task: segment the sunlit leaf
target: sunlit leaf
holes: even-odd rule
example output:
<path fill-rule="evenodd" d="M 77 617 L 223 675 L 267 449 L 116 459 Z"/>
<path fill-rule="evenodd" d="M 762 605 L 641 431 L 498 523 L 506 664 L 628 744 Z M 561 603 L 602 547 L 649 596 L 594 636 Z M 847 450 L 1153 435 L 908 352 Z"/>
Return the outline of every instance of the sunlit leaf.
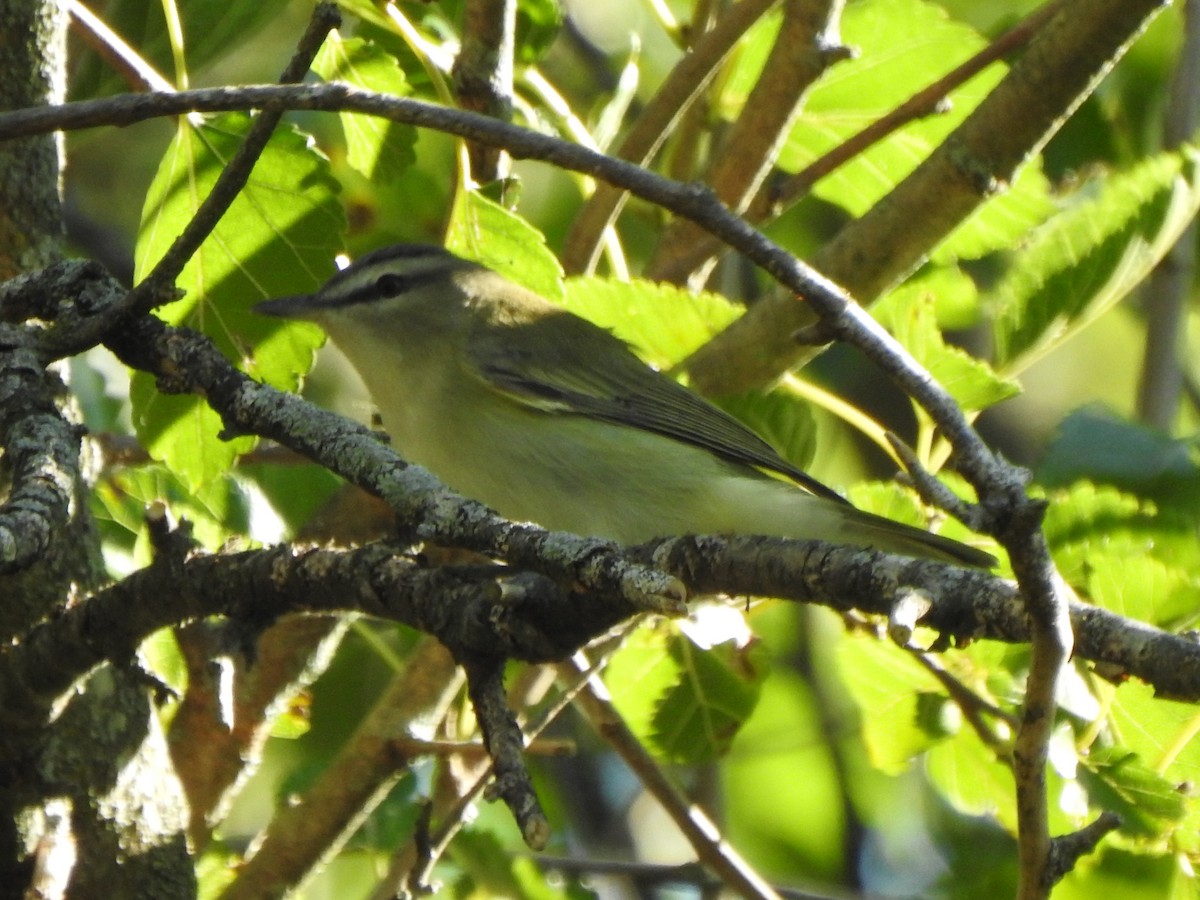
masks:
<path fill-rule="evenodd" d="M 345 134 L 348 164 L 369 178 L 376 180 L 392 180 L 413 162 L 416 131 L 413 127 L 378 117 L 351 113 L 343 113 L 339 116 Z M 356 38 L 345 39 L 335 30 L 328 36 L 313 64 L 313 70 L 327 81 L 340 81 L 364 89 L 397 96 L 409 94 L 409 86 L 395 59 L 373 43 Z"/>
<path fill-rule="evenodd" d="M 762 672 L 753 645 L 740 646 L 733 639 L 704 650 L 683 631 L 665 625 L 652 629 L 642 629 L 614 656 L 605 676 L 617 706 L 636 733 L 645 738 L 661 757 L 677 762 L 696 762 L 714 759 L 726 753 L 735 734 L 756 704 Z"/>
<path fill-rule="evenodd" d="M 841 41 L 857 50 L 856 58 L 832 66 L 807 94 L 803 109 L 781 153 L 778 165 L 787 172 L 798 171 L 887 113 L 951 69 L 983 49 L 987 41 L 970 27 L 950 19 L 943 7 L 918 0 L 867 0 L 847 5 L 840 22 Z M 921 163 L 962 122 L 1004 75 L 1005 67 L 997 62 L 952 92 L 949 110 L 907 124 L 818 182 L 813 193 L 859 217 Z M 945 240 L 935 255 L 942 259 L 957 257 L 975 258 L 1005 246 L 1051 212 L 1046 180 L 1035 163 L 1028 165 L 1013 185 L 978 209 Z M 758 76 L 779 25 L 778 13 L 753 30 L 738 65 L 722 96 L 722 109 L 731 117 L 741 106 Z"/>
<path fill-rule="evenodd" d="M 325 159 L 308 145 L 306 136 L 287 127 L 275 132 L 240 195 L 177 280 L 187 296 L 158 311 L 168 323 L 186 325 L 206 334 L 242 369 L 276 387 L 294 389 L 323 337 L 315 326 L 282 322 L 253 314 L 251 306 L 264 298 L 310 291 L 333 272 L 333 258 L 341 244 L 344 221 L 336 200 L 337 186 L 329 176 Z M 186 225 L 241 142 L 251 120 L 243 114 L 229 114 L 194 126 L 182 122 L 147 194 L 136 252 L 136 278 L 144 277 Z M 134 423 L 143 444 L 193 488 L 224 472 L 237 455 L 252 446 L 253 438 L 220 439 L 220 420 L 200 397 L 160 394 L 149 375 L 136 374 L 131 389 Z"/>
<path fill-rule="evenodd" d="M 922 696 L 945 695 L 938 681 L 908 654 L 898 648 L 865 636 L 849 636 L 838 643 L 836 655 L 840 676 L 860 710 L 863 738 L 873 765 L 888 774 L 898 774 L 908 768 L 916 756 L 957 730 L 958 726 L 941 717 L 933 728 L 931 719 L 921 711 Z"/>
<path fill-rule="evenodd" d="M 980 411 L 1021 392 L 1016 382 L 1001 376 L 983 361 L 958 348 L 946 343 L 937 321 L 935 296 L 923 290 L 920 281 L 893 292 L 881 304 L 873 308 L 872 312 L 965 410 Z"/>
<path fill-rule="evenodd" d="M 1108 174 L 1076 192 L 1070 206 L 1038 228 L 990 299 L 995 312 L 996 365 L 1004 372 L 1014 372 L 1026 366 L 1073 335 L 1127 295 L 1160 260 L 1200 209 L 1200 186 L 1194 150 L 1160 154 L 1125 172 Z"/>
<path fill-rule="evenodd" d="M 522 218 L 475 191 L 459 191 L 446 234 L 446 247 L 458 255 L 478 261 L 551 300 L 560 300 L 563 294 L 561 265 L 545 244 L 545 237 Z"/>
<path fill-rule="evenodd" d="M 1145 765 L 1135 753 L 1124 748 L 1113 747 L 1093 751 L 1083 758 L 1079 773 L 1080 780 L 1085 786 L 1092 802 L 1121 816 L 1121 830 L 1143 836 L 1155 835 L 1183 817 L 1185 810 L 1183 796 L 1177 786 Z"/>
<path fill-rule="evenodd" d="M 566 280 L 563 305 L 571 311 L 609 330 L 632 346 L 647 363 L 660 369 L 668 369 L 682 361 L 740 315 L 741 309 L 723 297 L 707 292 L 694 294 L 673 285 L 639 280 L 625 283 L 611 278 L 578 277 Z"/>

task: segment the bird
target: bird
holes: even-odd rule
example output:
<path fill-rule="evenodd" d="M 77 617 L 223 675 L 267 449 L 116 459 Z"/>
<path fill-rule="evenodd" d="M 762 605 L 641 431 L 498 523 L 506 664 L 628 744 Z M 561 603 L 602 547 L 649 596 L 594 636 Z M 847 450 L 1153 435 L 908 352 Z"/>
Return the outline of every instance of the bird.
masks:
<path fill-rule="evenodd" d="M 746 425 L 671 378 L 649 366 L 615 335 L 486 267 L 431 244 L 397 244 L 364 254 L 311 293 L 259 302 L 255 311 L 270 316 L 311 321 L 320 325 L 361 376 L 396 451 L 408 461 L 425 467 L 455 491 L 484 503 L 508 519 L 631 545 L 683 534 L 764 535 L 829 542 L 978 568 L 996 565 L 991 554 L 951 539 L 860 510 L 833 490 L 789 462 Z"/>

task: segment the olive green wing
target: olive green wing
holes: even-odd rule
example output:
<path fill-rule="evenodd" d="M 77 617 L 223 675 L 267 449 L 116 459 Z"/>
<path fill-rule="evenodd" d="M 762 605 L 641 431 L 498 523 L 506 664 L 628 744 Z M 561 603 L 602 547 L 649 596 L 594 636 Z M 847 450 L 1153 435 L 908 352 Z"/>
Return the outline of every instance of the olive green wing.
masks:
<path fill-rule="evenodd" d="M 815 495 L 845 503 L 844 498 L 803 471 L 789 464 L 764 440 L 739 421 L 666 376 L 646 366 L 617 338 L 586 320 L 560 309 L 548 314 L 543 308 L 538 316 L 507 316 L 502 322 L 493 319 L 475 330 L 468 340 L 468 355 L 475 374 L 495 389 L 527 405 L 549 412 L 583 415 L 649 431 L 703 448 L 725 459 L 782 474 Z"/>

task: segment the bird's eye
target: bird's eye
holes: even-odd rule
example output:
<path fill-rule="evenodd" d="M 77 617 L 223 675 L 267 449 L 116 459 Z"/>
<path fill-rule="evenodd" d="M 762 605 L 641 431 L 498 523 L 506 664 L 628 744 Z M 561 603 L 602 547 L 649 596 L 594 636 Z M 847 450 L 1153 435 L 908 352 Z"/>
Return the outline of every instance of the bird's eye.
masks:
<path fill-rule="evenodd" d="M 406 278 L 401 275 L 393 273 L 387 273 L 378 277 L 375 283 L 375 286 L 379 294 L 384 297 L 395 297 L 402 294 L 407 290 L 408 282 Z"/>

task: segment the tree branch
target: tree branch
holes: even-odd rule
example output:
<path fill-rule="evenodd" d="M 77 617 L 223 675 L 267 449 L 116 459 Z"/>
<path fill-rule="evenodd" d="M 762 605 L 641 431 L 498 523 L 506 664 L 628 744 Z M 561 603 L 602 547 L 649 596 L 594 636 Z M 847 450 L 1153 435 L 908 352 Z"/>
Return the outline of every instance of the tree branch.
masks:
<path fill-rule="evenodd" d="M 279 811 L 258 841 L 254 853 L 239 867 L 237 879 L 221 894 L 221 900 L 242 900 L 277 894 L 283 889 L 296 889 L 308 874 L 334 855 L 376 806 L 412 761 L 401 741 L 419 718 L 441 719 L 462 683 L 449 654 L 435 641 L 427 639 L 409 655 L 404 670 L 400 671 L 314 785 Z"/>
<path fill-rule="evenodd" d="M 1054 133 L 1163 4 L 1157 0 L 1071 0 L 1038 30 L 1022 57 L 968 118 L 922 163 L 875 206 L 821 247 L 812 258 L 813 267 L 866 303 L 913 268 L 981 203 L 1011 182 L 1017 171 Z M 785 282 L 787 290 L 761 302 L 693 356 L 687 367 L 693 385 L 703 393 L 718 395 L 738 393 L 769 382 L 814 354 L 796 346 L 790 336 L 817 316 L 827 315 L 811 294 Z"/>
<path fill-rule="evenodd" d="M 739 39 L 778 0 L 742 0 L 732 6 L 713 28 L 703 34 L 664 81 L 616 152 L 616 157 L 641 165 L 647 163 L 657 152 L 677 121 L 702 92 Z M 562 263 L 566 272 L 575 273 L 592 270 L 596 264 L 604 232 L 615 220 L 628 196 L 622 191 L 601 185 L 582 208 L 568 235 L 562 254 Z"/>
<path fill-rule="evenodd" d="M 839 44 L 838 27 L 842 3 L 838 0 L 785 0 L 782 25 L 763 69 L 735 122 L 730 126 L 703 179 L 726 205 L 739 214 L 747 209 L 773 165 L 795 119 L 802 108 L 808 90 L 832 64 L 851 55 L 851 50 Z M 687 220 L 676 220 L 663 232 L 644 276 L 660 281 L 678 257 L 709 236 L 697 225 Z"/>
<path fill-rule="evenodd" d="M 705 812 L 692 802 L 671 782 L 634 735 L 615 708 L 602 681 L 593 675 L 580 695 L 578 703 L 589 722 L 634 772 L 643 786 L 656 798 L 696 852 L 700 862 L 740 897 L 779 900 L 777 892 L 743 860 L 721 835 L 717 826 Z M 567 666 L 580 676 L 589 669 L 585 661 L 575 658 Z"/>
<path fill-rule="evenodd" d="M 247 183 L 254 167 L 283 115 L 283 110 L 265 110 L 250 127 L 244 139 L 182 231 L 150 272 L 123 300 L 122 309 L 131 313 L 143 313 L 171 298 L 173 286 L 187 263 L 208 237 Z M 308 27 L 280 78 L 282 83 L 297 82 L 304 77 L 327 34 L 342 22 L 334 3 L 322 2 L 315 7 Z"/>

